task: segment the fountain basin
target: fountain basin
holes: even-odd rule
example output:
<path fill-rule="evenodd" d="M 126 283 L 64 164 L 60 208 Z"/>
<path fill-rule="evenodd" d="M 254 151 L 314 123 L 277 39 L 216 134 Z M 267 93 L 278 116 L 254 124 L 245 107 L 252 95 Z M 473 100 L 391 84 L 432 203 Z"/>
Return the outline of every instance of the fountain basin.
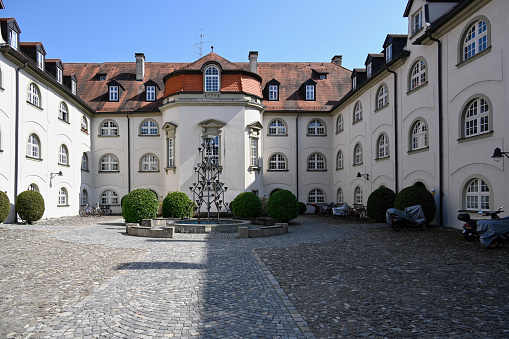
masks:
<path fill-rule="evenodd" d="M 212 220 L 207 224 L 207 220 L 201 219 L 199 224 L 197 219 L 186 220 L 161 218 L 155 219 L 143 219 L 140 226 L 153 229 L 160 229 L 168 227 L 174 228 L 175 233 L 234 233 L 238 232 L 238 227 L 249 227 L 251 223 L 248 221 L 231 219 L 229 220 L 222 219 L 218 220 Z"/>

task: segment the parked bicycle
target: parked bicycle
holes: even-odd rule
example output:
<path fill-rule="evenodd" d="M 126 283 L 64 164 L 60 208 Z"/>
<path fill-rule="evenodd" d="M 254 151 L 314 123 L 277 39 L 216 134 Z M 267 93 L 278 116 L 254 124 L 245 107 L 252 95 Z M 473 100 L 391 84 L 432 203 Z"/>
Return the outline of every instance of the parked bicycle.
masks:
<path fill-rule="evenodd" d="M 101 212 L 104 215 L 111 215 L 112 212 L 110 208 L 110 205 L 99 205 Z"/>
<path fill-rule="evenodd" d="M 79 214 L 81 217 L 96 216 L 101 216 L 102 214 L 101 207 L 100 209 L 99 203 L 97 203 L 92 207 L 88 205 L 88 204 L 79 210 Z"/>

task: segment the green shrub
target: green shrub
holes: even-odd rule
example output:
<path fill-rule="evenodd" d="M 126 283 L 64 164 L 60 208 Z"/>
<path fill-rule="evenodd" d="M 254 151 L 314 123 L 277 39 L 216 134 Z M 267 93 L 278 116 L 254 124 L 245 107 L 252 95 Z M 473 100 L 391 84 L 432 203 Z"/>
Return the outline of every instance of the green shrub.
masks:
<path fill-rule="evenodd" d="M 298 202 L 298 208 L 299 206 L 298 212 L 299 214 L 303 214 L 307 211 L 307 207 L 305 203 L 301 202 Z"/>
<path fill-rule="evenodd" d="M 192 201 L 185 193 L 181 192 L 172 192 L 167 195 L 163 201 L 162 212 L 163 217 L 167 218 L 170 217 L 177 218 L 181 218 L 191 215 L 194 205 Z"/>
<path fill-rule="evenodd" d="M 287 222 L 297 217 L 299 208 L 297 199 L 293 193 L 287 190 L 279 190 L 271 195 L 268 202 L 268 211 L 269 217 L 275 219 L 279 222 Z"/>
<path fill-rule="evenodd" d="M 405 188 L 398 193 L 395 200 L 394 204 L 394 208 L 401 210 L 403 210 L 407 207 L 417 205 L 421 205 L 428 224 L 432 222 L 435 216 L 436 210 L 435 200 L 432 194 L 425 188 L 417 186 L 411 186 Z"/>
<path fill-rule="evenodd" d="M 259 216 L 261 212 L 262 208 L 262 203 L 259 197 L 255 193 L 251 192 L 241 192 L 231 203 L 231 209 L 234 215 L 238 218 L 255 218 Z"/>
<path fill-rule="evenodd" d="M 156 217 L 158 208 L 158 201 L 156 197 L 153 192 L 147 189 L 135 189 L 125 196 L 124 195 L 122 206 L 122 215 L 126 223 L 139 223 L 143 219 L 152 219 Z"/>
<path fill-rule="evenodd" d="M 33 191 L 25 191 L 20 193 L 16 199 L 16 212 L 21 220 L 26 224 L 31 224 L 35 221 L 41 219 L 44 213 L 45 209 L 44 200 L 42 196 L 39 192 Z"/>
<path fill-rule="evenodd" d="M 10 202 L 8 197 L 7 194 L 2 191 L 0 191 L 0 223 L 3 223 L 7 218 L 9 214 L 10 208 Z"/>
<path fill-rule="evenodd" d="M 384 187 L 380 187 L 372 192 L 369 196 L 367 202 L 367 214 L 370 219 L 376 220 L 381 222 L 385 222 L 386 218 L 386 211 L 394 206 L 396 195 L 394 191 L 388 188 Z"/>

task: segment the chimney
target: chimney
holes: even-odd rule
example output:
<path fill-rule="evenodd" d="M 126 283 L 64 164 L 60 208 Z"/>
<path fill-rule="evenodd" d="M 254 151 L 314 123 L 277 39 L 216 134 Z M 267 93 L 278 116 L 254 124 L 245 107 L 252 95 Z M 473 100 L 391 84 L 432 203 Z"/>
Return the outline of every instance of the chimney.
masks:
<path fill-rule="evenodd" d="M 257 64 L 258 52 L 256 51 L 250 51 L 249 53 L 250 71 L 254 73 L 257 73 Z"/>
<path fill-rule="evenodd" d="M 342 57 L 344 56 L 340 55 L 335 55 L 331 60 L 331 62 L 339 66 L 342 66 Z"/>
<path fill-rule="evenodd" d="M 136 63 L 136 79 L 137 81 L 141 81 L 144 79 L 145 69 L 145 55 L 142 53 L 135 53 Z"/>

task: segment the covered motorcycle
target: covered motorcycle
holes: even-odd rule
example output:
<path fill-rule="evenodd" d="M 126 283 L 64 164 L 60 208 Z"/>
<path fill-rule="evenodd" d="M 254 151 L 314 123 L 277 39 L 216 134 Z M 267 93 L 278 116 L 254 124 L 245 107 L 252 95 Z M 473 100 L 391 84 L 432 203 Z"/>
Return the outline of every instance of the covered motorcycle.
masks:
<path fill-rule="evenodd" d="M 505 217 L 505 218 L 482 220 L 477 221 L 477 231 L 480 236 L 480 241 L 485 247 L 490 248 L 495 248 L 499 246 L 500 242 L 509 242 L 509 217 Z"/>
<path fill-rule="evenodd" d="M 425 231 L 426 227 L 426 219 L 423 211 L 421 205 L 416 205 L 408 207 L 403 211 L 393 208 L 388 209 L 386 212 L 386 219 L 388 224 L 391 225 L 394 231 L 398 231 L 405 227 L 418 227 Z"/>
<path fill-rule="evenodd" d="M 351 209 L 349 205 L 346 202 L 341 205 L 342 206 L 332 208 L 333 213 L 333 217 L 346 217 L 347 214 L 350 210 Z"/>

